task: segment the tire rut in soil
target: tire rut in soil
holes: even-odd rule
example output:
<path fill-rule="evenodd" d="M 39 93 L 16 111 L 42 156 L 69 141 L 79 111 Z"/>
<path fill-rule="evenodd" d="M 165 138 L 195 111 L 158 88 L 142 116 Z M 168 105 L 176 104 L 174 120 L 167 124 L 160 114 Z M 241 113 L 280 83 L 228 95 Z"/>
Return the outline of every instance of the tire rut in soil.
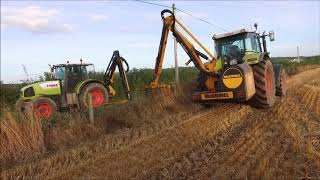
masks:
<path fill-rule="evenodd" d="M 172 179 L 183 178 L 187 178 L 194 177 L 191 175 L 195 175 L 195 172 L 201 174 L 208 169 L 205 168 L 212 157 L 221 155 L 219 151 L 220 147 L 235 142 L 239 140 L 238 138 L 241 132 L 245 132 L 247 134 L 248 129 L 254 127 L 258 127 L 263 124 L 259 122 L 259 126 L 257 125 L 257 121 L 249 118 L 249 114 L 243 117 L 244 121 L 239 123 L 237 123 L 225 130 L 217 134 L 203 143 L 193 147 L 190 151 L 177 158 L 173 158 L 174 161 L 170 162 L 163 166 L 159 169 L 151 169 L 148 173 L 144 175 L 143 179 L 147 179 L 154 178 L 159 179 L 168 178 Z"/>
<path fill-rule="evenodd" d="M 283 132 L 283 126 L 282 121 L 286 119 L 288 114 L 293 113 L 289 119 L 308 117 L 306 118 L 310 120 L 316 120 L 314 115 L 307 115 L 308 111 L 302 110 L 298 111 L 288 107 L 286 102 L 292 102 L 292 99 L 284 98 L 279 98 L 277 104 L 272 111 L 265 112 L 254 112 L 257 114 L 251 119 L 259 119 L 261 123 L 242 133 L 250 138 L 244 140 L 243 144 L 239 143 L 238 146 L 228 146 L 221 144 L 217 144 L 216 140 L 220 137 L 216 137 L 185 154 L 179 157 L 174 158 L 175 161 L 163 167 L 159 171 L 155 170 L 148 173 L 144 178 L 148 179 L 153 178 L 168 178 L 172 179 L 181 178 L 193 178 L 197 179 L 210 178 L 215 177 L 216 179 L 229 177 L 231 178 L 264 177 L 294 178 L 303 177 L 307 174 L 312 177 L 319 177 L 319 166 L 316 165 L 317 159 L 308 159 L 304 153 L 298 151 L 299 147 L 296 147 L 295 141 L 287 131 Z M 305 81 L 295 81 L 291 86 L 291 91 L 295 90 L 294 86 L 301 85 Z M 270 126 L 262 126 L 261 122 L 267 122 L 271 119 Z M 233 140 L 235 142 L 241 141 L 241 137 L 236 136 Z M 312 99 L 310 104 L 316 102 L 313 95 Z M 301 167 L 301 163 L 306 163 L 306 167 Z M 294 94 L 290 93 L 289 97 L 296 97 Z M 314 73 L 313 76 L 307 78 L 314 79 Z M 268 119 L 260 117 L 267 117 L 271 114 Z M 226 140 L 224 136 L 220 138 Z M 209 148 L 211 151 L 204 150 Z M 281 158 L 282 161 L 276 160 Z M 307 88 L 307 92 L 311 91 Z M 291 158 L 291 162 L 287 160 Z M 294 101 L 294 104 L 299 103 Z M 229 149 L 236 150 L 235 152 Z M 316 142 L 313 144 L 320 144 Z M 260 143 L 258 145 L 251 145 Z M 251 130 L 253 132 L 247 132 Z M 262 141 L 256 141 L 260 139 Z"/>
<path fill-rule="evenodd" d="M 124 178 L 135 177 L 141 173 L 160 166 L 167 161 L 186 151 L 191 147 L 200 143 L 220 132 L 226 129 L 233 124 L 243 120 L 241 117 L 245 116 L 250 111 L 250 107 L 231 104 L 226 104 L 226 105 L 193 117 L 188 120 L 167 129 L 131 145 L 116 152 L 112 153 L 103 154 L 91 161 L 80 164 L 77 167 L 59 175 L 56 177 L 89 177 Z M 233 108 L 238 113 L 230 113 L 229 108 Z M 215 119 L 215 117 L 223 117 L 221 120 Z"/>
<path fill-rule="evenodd" d="M 303 88 L 305 89 L 301 92 L 297 94 L 300 94 L 302 97 L 302 101 L 306 106 L 308 108 L 312 110 L 318 115 L 320 116 L 320 87 L 317 87 L 308 85 L 304 85 Z"/>
<path fill-rule="evenodd" d="M 296 150 L 303 154 L 304 154 L 303 164 L 306 166 L 301 171 L 307 174 L 312 175 L 318 177 L 320 176 L 320 149 L 318 145 L 320 142 L 320 134 L 318 133 L 320 128 L 320 117 L 309 108 L 302 104 L 301 105 L 301 100 L 295 97 L 300 97 L 294 92 L 290 92 L 291 94 L 283 103 L 279 109 L 279 118 L 283 119 L 280 122 L 282 125 L 284 132 L 286 132 L 290 138 Z M 313 168 L 308 168 L 308 166 L 311 167 Z M 318 173 L 318 176 L 315 175 Z"/>

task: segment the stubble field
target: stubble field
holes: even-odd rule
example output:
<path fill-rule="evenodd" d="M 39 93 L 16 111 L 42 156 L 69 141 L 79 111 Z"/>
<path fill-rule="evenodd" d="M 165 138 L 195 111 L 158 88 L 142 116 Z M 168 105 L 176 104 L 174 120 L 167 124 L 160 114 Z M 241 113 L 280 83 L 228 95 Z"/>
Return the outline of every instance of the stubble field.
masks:
<path fill-rule="evenodd" d="M 320 67 L 299 73 L 289 78 L 287 95 L 283 98 L 278 97 L 275 106 L 269 109 L 256 109 L 247 104 L 227 103 L 215 103 L 213 107 L 207 108 L 195 104 L 177 103 L 175 99 L 167 101 L 169 105 L 165 105 L 163 114 L 155 116 L 141 116 L 139 124 L 124 128 L 122 130 L 109 133 L 104 133 L 93 140 L 68 148 L 63 149 L 6 167 L 1 167 L 1 179 L 14 178 L 41 179 L 45 178 L 62 179 L 94 178 L 113 179 L 126 179 L 130 178 L 145 179 L 230 179 L 256 178 L 263 177 L 267 179 L 279 178 L 281 179 L 320 178 Z M 152 107 L 145 107 L 145 111 L 152 110 Z"/>

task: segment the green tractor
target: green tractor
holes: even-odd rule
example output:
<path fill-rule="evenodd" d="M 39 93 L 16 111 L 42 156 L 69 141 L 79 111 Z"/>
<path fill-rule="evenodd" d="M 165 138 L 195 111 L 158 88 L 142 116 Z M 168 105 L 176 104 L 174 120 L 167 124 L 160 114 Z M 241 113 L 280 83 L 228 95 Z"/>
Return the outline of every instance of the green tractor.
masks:
<path fill-rule="evenodd" d="M 219 74 L 217 82 L 213 82 L 213 78 L 202 73 L 200 73 L 198 91 L 193 95 L 193 99 L 207 102 L 211 100 L 220 99 L 232 99 L 239 102 L 250 101 L 257 107 L 266 108 L 273 106 L 275 100 L 275 96 L 284 96 L 286 93 L 286 73 L 284 67 L 280 64 L 273 64 L 267 50 L 266 37 L 269 36 L 270 41 L 274 41 L 274 32 L 270 31 L 267 35 L 264 31 L 261 35 L 257 32 L 257 23 L 255 23 L 255 31 L 251 31 L 244 29 L 213 36 L 213 38 L 217 55 L 217 60 L 215 66 L 216 73 Z M 213 83 L 215 83 L 215 91 L 220 93 L 210 93 Z M 209 68 L 213 64 L 208 63 L 207 67 Z"/>
<path fill-rule="evenodd" d="M 91 95 L 92 108 L 98 108 L 109 102 L 109 97 L 115 96 L 116 94 L 115 90 L 111 86 L 114 81 L 116 67 L 118 67 L 119 72 L 126 95 L 127 99 L 131 99 L 130 89 L 128 83 L 126 73 L 129 69 L 128 64 L 124 58 L 120 57 L 119 51 L 114 51 L 113 55 L 105 73 L 103 81 L 95 79 L 90 79 L 89 76 L 88 67 L 94 67 L 93 64 L 82 63 L 82 59 L 80 64 L 62 64 L 52 65 L 50 73 L 51 77 L 50 81 L 38 82 L 23 87 L 20 91 L 20 98 L 16 103 L 16 107 L 19 112 L 23 112 L 30 111 L 36 118 L 50 118 L 57 110 L 66 109 L 85 109 L 89 108 L 88 99 L 90 93 Z M 127 68 L 124 68 L 124 63 Z"/>
<path fill-rule="evenodd" d="M 165 51 L 169 32 L 171 31 L 177 42 L 179 43 L 190 58 L 185 64 L 187 65 L 192 62 L 196 68 L 200 71 L 197 81 L 197 86 L 192 96 L 193 101 L 202 103 L 209 106 L 214 102 L 219 100 L 243 102 L 251 101 L 254 106 L 261 108 L 268 108 L 274 105 L 276 95 L 281 96 L 285 95 L 286 91 L 286 73 L 284 68 L 279 64 L 273 64 L 267 50 L 266 37 L 269 36 L 270 40 L 274 42 L 274 34 L 271 30 L 268 35 L 264 32 L 261 34 L 257 33 L 257 24 L 255 24 L 255 31 L 250 31 L 243 29 L 213 36 L 215 46 L 216 58 L 210 51 L 177 19 L 172 11 L 166 9 L 160 12 L 163 21 L 163 25 L 159 48 L 154 73 L 154 77 L 150 84 L 145 88 L 148 92 L 152 91 L 159 92 L 164 91 L 169 88 L 158 83 L 160 78 Z M 205 53 L 200 52 L 184 34 L 188 34 L 192 39 Z M 207 60 L 206 64 L 202 60 Z M 181 29 L 184 33 L 180 32 Z"/>

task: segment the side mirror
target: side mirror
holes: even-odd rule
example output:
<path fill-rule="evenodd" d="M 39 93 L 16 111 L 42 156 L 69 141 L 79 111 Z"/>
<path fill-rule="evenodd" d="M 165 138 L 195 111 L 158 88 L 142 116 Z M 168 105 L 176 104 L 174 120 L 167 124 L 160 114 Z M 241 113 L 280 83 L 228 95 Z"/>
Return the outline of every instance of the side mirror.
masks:
<path fill-rule="evenodd" d="M 269 35 L 270 41 L 274 41 L 275 40 L 274 33 L 273 31 L 269 31 Z"/>
<path fill-rule="evenodd" d="M 255 31 L 257 31 L 258 23 L 256 23 L 258 22 L 254 23 Z"/>

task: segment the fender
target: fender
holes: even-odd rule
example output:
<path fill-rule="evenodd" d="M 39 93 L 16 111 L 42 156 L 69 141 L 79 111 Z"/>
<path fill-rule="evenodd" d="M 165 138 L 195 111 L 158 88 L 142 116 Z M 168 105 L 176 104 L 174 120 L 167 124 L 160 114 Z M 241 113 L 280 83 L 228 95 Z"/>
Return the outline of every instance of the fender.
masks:
<path fill-rule="evenodd" d="M 263 52 L 261 53 L 260 53 L 259 57 L 259 61 L 258 62 L 268 59 L 270 59 L 271 60 L 268 54 L 269 53 Z"/>
<path fill-rule="evenodd" d="M 94 79 L 88 79 L 83 81 L 79 83 L 78 83 L 75 89 L 76 94 L 80 94 L 81 91 L 83 87 L 90 83 L 94 82 L 95 83 L 99 83 L 103 85 L 105 84 L 101 81 Z"/>
<path fill-rule="evenodd" d="M 258 52 L 246 52 L 244 58 L 243 56 L 243 60 L 245 63 L 250 65 L 259 63 L 261 61 L 266 59 L 270 59 L 268 53 L 261 52 L 257 53 Z"/>

